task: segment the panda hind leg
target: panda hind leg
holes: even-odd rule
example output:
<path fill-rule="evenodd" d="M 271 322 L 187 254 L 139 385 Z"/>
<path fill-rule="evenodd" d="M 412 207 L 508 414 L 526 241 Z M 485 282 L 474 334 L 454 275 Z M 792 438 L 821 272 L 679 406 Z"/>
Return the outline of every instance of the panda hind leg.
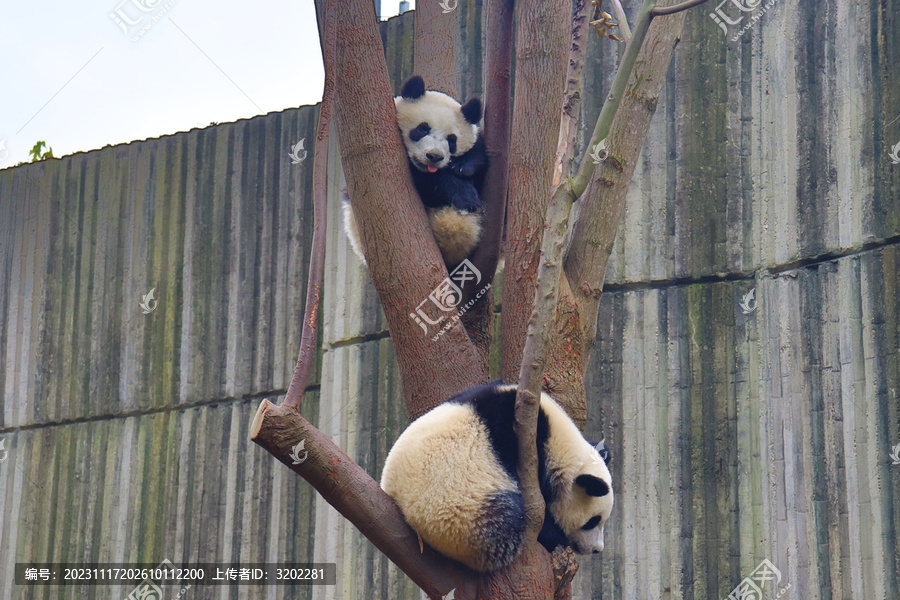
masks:
<path fill-rule="evenodd" d="M 516 491 L 502 491 L 491 496 L 485 503 L 476 520 L 472 538 L 472 543 L 478 554 L 478 571 L 491 572 L 507 567 L 516 557 L 524 546 L 526 530 L 524 501 L 520 493 Z"/>
<path fill-rule="evenodd" d="M 436 209 L 428 209 L 429 219 L 436 242 L 442 253 L 445 263 L 450 267 L 455 266 L 467 258 L 477 245 L 480 239 L 482 228 L 482 214 L 465 212 L 452 207 L 445 207 Z"/>

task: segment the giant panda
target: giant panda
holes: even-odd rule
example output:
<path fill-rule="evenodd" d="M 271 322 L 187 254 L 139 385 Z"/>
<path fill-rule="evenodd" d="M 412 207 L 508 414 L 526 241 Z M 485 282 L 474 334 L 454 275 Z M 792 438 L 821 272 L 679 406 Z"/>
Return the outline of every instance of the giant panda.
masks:
<path fill-rule="evenodd" d="M 463 105 L 444 93 L 425 89 L 424 80 L 419 76 L 413 76 L 402 87 L 401 94 L 394 99 L 399 129 L 409 158 L 409 165 L 415 187 L 425 207 L 437 244 L 448 267 L 456 266 L 471 253 L 480 239 L 482 228 L 483 206 L 479 194 L 487 164 L 487 155 L 484 141 L 478 124 L 482 116 L 482 105 L 480 99 L 474 97 Z M 354 252 L 365 262 L 351 205 L 346 198 L 343 203 L 344 225 Z"/>
<path fill-rule="evenodd" d="M 524 545 L 526 528 L 524 505 L 517 478 L 518 445 L 513 427 L 516 386 L 492 384 L 472 388 L 440 405 L 414 421 L 396 441 L 385 462 L 380 486 L 396 501 L 409 525 L 435 550 L 480 572 L 492 572 L 510 564 Z M 573 421 L 549 395 L 541 394 L 537 433 L 540 487 L 547 509 L 538 541 L 550 552 L 559 546 L 570 546 L 579 554 L 597 553 L 604 548 L 603 530 L 613 506 L 608 450 L 602 443 L 595 447 L 585 439 Z"/>

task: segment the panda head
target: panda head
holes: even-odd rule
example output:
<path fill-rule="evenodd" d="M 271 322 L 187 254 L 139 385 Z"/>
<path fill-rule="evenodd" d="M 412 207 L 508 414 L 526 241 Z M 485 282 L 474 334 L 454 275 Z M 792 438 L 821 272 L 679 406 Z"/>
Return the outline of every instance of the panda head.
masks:
<path fill-rule="evenodd" d="M 574 478 L 570 504 L 563 507 L 563 518 L 566 523 L 562 526 L 566 532 L 573 549 L 580 554 L 598 553 L 604 549 L 604 527 L 609 518 L 613 505 L 613 494 L 611 486 L 611 477 L 608 469 L 609 451 L 601 441 L 602 448 L 594 448 L 594 453 L 590 461 L 586 461 L 579 470 L 579 474 Z"/>
<path fill-rule="evenodd" d="M 424 80 L 419 76 L 413 76 L 404 85 L 400 95 L 395 98 L 398 125 L 410 160 L 419 171 L 434 173 L 448 165 L 452 158 L 466 153 L 475 145 L 479 131 L 478 124 L 482 116 L 482 106 L 479 98 L 472 98 L 463 105 L 444 93 L 425 89 Z"/>
<path fill-rule="evenodd" d="M 550 433 L 547 443 L 547 469 L 551 491 L 547 504 L 551 514 L 565 535 L 570 546 L 579 554 L 590 554 L 600 552 L 604 547 L 604 528 L 610 516 L 614 501 L 611 475 L 608 468 L 609 450 L 603 442 L 595 446 L 583 438 L 577 427 L 559 405 L 545 394 L 542 397 L 541 407 L 548 416 Z"/>

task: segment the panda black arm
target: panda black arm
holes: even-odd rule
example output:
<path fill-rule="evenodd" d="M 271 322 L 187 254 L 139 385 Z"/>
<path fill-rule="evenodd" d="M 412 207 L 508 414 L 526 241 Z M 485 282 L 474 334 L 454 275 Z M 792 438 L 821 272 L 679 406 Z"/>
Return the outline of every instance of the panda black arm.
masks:
<path fill-rule="evenodd" d="M 568 547 L 570 543 L 567 537 L 550 512 L 549 508 L 545 508 L 545 516 L 542 528 L 538 536 L 538 542 L 541 543 L 548 552 L 552 552 L 559 546 Z"/>
<path fill-rule="evenodd" d="M 453 207 L 466 212 L 475 212 L 481 209 L 482 203 L 473 182 L 456 176 L 448 169 L 442 169 L 435 173 L 423 173 L 414 169 L 413 177 L 416 188 L 424 205 L 430 208 Z"/>
<path fill-rule="evenodd" d="M 474 146 L 467 152 L 451 160 L 449 167 L 456 176 L 466 179 L 470 179 L 482 175 L 487 166 L 488 160 L 485 143 L 482 135 L 479 133 Z"/>

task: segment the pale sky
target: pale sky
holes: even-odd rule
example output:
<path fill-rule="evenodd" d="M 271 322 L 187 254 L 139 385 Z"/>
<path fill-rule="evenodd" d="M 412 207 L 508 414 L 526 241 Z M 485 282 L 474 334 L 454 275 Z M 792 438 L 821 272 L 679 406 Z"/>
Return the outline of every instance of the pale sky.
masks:
<path fill-rule="evenodd" d="M 29 159 L 28 152 L 39 139 L 48 143 L 56 157 L 109 145 L 144 139 L 318 102 L 321 98 L 324 73 L 317 36 L 313 0 L 262 0 L 252 3 L 229 0 L 92 0 L 82 3 L 53 1 L 35 2 L 0 0 L 0 55 L 4 67 L 0 87 L 0 169 Z M 397 14 L 399 0 L 382 0 L 382 19 Z"/>

